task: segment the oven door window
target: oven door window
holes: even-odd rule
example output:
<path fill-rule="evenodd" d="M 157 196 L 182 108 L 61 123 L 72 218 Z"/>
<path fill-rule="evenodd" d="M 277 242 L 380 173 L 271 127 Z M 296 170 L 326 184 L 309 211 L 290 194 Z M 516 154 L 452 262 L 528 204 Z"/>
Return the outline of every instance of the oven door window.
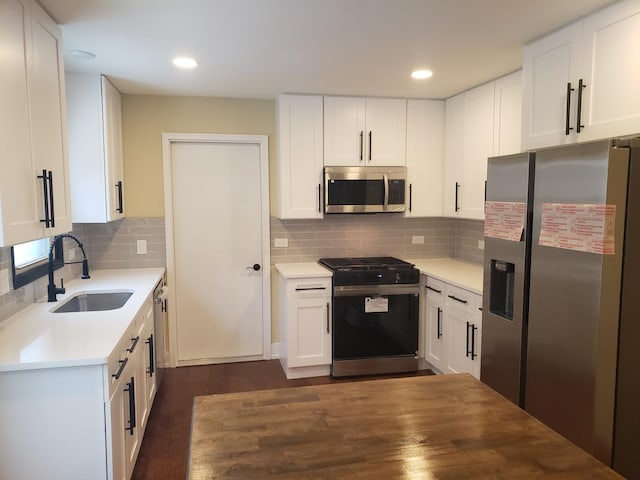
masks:
<path fill-rule="evenodd" d="M 414 356 L 418 348 L 419 299 L 418 294 L 400 294 L 398 295 L 361 296 L 334 296 L 334 306 L 333 357 L 337 360 L 357 359 L 377 357 L 407 355 Z"/>

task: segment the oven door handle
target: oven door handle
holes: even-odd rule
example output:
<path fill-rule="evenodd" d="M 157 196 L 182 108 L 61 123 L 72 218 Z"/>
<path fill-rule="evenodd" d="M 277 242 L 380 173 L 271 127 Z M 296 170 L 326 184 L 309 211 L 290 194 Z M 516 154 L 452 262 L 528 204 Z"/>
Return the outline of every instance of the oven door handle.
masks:
<path fill-rule="evenodd" d="M 374 285 L 352 286 L 335 286 L 333 292 L 334 296 L 378 296 L 391 295 L 414 294 L 420 294 L 420 284 L 388 284 L 386 285 Z"/>

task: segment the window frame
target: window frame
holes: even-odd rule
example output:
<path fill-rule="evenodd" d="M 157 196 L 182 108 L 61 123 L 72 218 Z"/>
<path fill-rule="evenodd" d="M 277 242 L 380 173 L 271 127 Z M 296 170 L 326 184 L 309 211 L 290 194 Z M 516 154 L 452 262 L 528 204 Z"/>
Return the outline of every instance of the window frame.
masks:
<path fill-rule="evenodd" d="M 15 268 L 14 248 L 12 245 L 11 250 L 11 265 L 13 289 L 16 290 L 44 276 L 48 275 L 48 259 L 44 259 L 21 268 Z M 62 245 L 62 240 L 56 243 L 54 250 L 54 261 L 53 263 L 54 271 L 64 267 L 64 253 Z"/>

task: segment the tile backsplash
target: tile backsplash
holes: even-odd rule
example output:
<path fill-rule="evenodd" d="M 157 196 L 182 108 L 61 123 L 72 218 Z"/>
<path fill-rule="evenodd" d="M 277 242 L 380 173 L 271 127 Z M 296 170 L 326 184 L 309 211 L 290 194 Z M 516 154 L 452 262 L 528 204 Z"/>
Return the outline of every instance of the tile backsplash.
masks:
<path fill-rule="evenodd" d="M 271 263 L 312 262 L 322 257 L 361 256 L 393 256 L 409 259 L 451 257 L 479 264 L 483 262 L 483 251 L 478 246 L 478 241 L 483 239 L 483 222 L 450 218 L 407 218 L 393 214 L 372 215 L 332 215 L 320 220 L 281 220 L 274 217 L 270 218 L 271 238 Z M 104 269 L 165 267 L 165 221 L 163 217 L 127 218 L 106 224 L 74 224 L 72 233 L 83 243 L 89 260 L 90 269 Z M 47 277 L 42 278 L 17 290 L 0 291 L 0 322 L 18 311 L 46 295 Z M 80 265 L 68 265 L 55 273 L 57 284 L 61 276 L 67 281 L 80 275 Z M 10 270 L 10 247 L 0 248 L 0 270 Z M 74 242 L 67 240 L 63 242 L 66 259 L 70 250 L 76 248 L 75 259 L 82 258 Z M 146 240 L 147 254 L 137 254 L 137 240 Z M 286 248 L 275 247 L 275 239 L 287 238 L 288 244 Z M 419 241 L 422 236 L 423 243 L 413 243 L 414 236 Z"/>

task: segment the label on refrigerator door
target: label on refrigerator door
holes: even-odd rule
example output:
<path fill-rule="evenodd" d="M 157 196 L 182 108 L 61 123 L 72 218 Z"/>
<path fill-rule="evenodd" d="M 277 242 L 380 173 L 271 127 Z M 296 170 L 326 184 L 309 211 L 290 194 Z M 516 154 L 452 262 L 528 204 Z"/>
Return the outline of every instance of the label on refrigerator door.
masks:
<path fill-rule="evenodd" d="M 389 311 L 388 304 L 388 298 L 384 297 L 365 297 L 365 313 L 385 313 Z"/>
<path fill-rule="evenodd" d="M 541 220 L 541 227 L 539 245 L 577 251 L 593 253 L 604 255 L 615 255 L 615 221 L 616 205 L 578 204 L 566 204 L 546 203 L 542 205 Z"/>
<path fill-rule="evenodd" d="M 484 236 L 517 242 L 521 241 L 524 229 L 526 213 L 526 204 L 523 202 L 505 202 L 487 201 L 485 204 L 485 217 Z"/>

